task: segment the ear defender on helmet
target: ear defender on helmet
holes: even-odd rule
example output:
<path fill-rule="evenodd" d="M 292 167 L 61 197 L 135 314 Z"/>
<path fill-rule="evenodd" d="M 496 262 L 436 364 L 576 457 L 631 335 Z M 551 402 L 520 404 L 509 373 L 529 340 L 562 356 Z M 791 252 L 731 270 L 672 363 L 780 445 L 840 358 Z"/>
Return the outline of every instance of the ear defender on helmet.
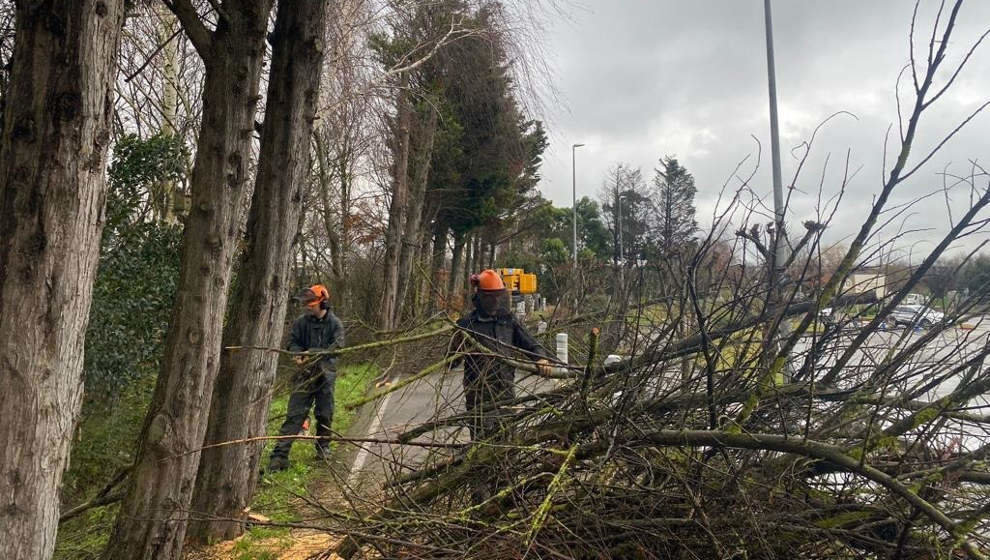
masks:
<path fill-rule="evenodd" d="M 329 293 L 325 286 L 317 284 L 303 290 L 292 300 L 297 302 L 313 309 L 329 309 Z"/>

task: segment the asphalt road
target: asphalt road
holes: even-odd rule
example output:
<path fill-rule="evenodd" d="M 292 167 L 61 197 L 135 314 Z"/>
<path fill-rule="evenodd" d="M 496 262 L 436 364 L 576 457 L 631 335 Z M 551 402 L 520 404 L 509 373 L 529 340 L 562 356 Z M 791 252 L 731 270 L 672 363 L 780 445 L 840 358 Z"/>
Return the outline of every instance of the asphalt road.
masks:
<path fill-rule="evenodd" d="M 366 405 L 359 419 L 352 428 L 351 436 L 373 439 L 393 440 L 403 432 L 422 423 L 433 421 L 463 412 L 464 404 L 462 381 L 462 370 L 457 369 L 428 376 L 391 393 L 371 404 Z M 348 481 L 356 490 L 373 491 L 383 482 L 403 473 L 412 471 L 434 457 L 429 448 L 410 445 L 372 443 L 360 446 L 355 454 Z M 415 442 L 465 443 L 470 440 L 467 428 L 440 428 L 418 438 Z M 520 396 L 534 392 L 544 391 L 553 387 L 553 381 L 518 372 L 516 394 Z M 402 379 L 392 379 L 394 384 Z"/>

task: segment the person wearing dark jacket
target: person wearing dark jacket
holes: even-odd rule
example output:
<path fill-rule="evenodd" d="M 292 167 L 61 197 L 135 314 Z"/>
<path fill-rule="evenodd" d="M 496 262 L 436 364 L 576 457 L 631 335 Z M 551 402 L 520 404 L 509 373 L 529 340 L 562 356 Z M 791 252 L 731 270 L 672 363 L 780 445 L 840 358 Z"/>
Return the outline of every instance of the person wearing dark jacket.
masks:
<path fill-rule="evenodd" d="M 341 322 L 330 309 L 328 289 L 318 284 L 304 290 L 295 300 L 304 306 L 306 312 L 293 323 L 288 349 L 298 354 L 293 358 L 299 370 L 294 377 L 294 389 L 289 398 L 286 418 L 280 430 L 282 436 L 297 435 L 301 430 L 313 406 L 317 423 L 317 435 L 323 437 L 330 436 L 334 405 L 334 387 L 336 379 L 336 358 L 328 355 L 315 359 L 306 357 L 303 353 L 314 351 L 326 351 L 344 346 L 344 330 Z M 286 469 L 289 465 L 288 459 L 293 439 L 281 439 L 275 446 L 271 454 L 268 470 L 273 472 Z M 329 454 L 329 440 L 316 440 L 317 457 L 323 459 Z"/>
<path fill-rule="evenodd" d="M 538 367 L 545 373 L 549 372 L 548 354 L 509 311 L 509 295 L 501 278 L 495 271 L 488 269 L 471 277 L 471 282 L 475 289 L 472 312 L 458 321 L 457 326 L 483 347 L 485 352 L 471 351 L 468 347 L 463 357 L 464 387 L 467 412 L 472 413 L 471 435 L 473 440 L 484 439 L 499 430 L 499 415 L 493 404 L 514 398 L 515 392 L 515 367 L 496 356 L 518 355 L 523 361 L 536 361 Z M 462 346 L 468 342 L 462 340 Z"/>

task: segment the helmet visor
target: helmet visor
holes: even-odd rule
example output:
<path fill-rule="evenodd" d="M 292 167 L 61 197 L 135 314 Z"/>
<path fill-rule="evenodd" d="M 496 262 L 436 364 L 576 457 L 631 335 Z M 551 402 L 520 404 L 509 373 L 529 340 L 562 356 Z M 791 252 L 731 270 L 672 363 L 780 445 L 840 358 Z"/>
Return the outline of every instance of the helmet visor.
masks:
<path fill-rule="evenodd" d="M 310 288 L 305 288 L 298 293 L 293 299 L 295 303 L 305 306 L 309 308 L 318 309 L 322 299 L 315 291 Z"/>
<path fill-rule="evenodd" d="M 509 299 L 507 290 L 479 290 L 477 294 L 479 310 L 483 313 L 491 316 L 508 313 L 509 311 Z"/>

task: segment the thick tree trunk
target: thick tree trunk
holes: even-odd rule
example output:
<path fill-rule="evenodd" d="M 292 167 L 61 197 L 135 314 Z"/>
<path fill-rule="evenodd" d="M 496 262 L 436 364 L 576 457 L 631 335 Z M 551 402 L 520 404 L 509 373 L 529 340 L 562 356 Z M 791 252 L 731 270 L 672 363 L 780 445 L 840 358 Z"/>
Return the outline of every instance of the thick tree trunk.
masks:
<path fill-rule="evenodd" d="M 404 221 L 407 215 L 409 181 L 408 175 L 410 144 L 410 125 L 412 109 L 404 89 L 400 89 L 398 96 L 398 106 L 395 136 L 395 161 L 393 167 L 393 189 L 385 242 L 386 251 L 385 256 L 383 291 L 379 325 L 382 330 L 393 330 L 398 305 L 399 257 Z"/>
<path fill-rule="evenodd" d="M 416 166 L 409 195 L 408 215 L 405 221 L 400 253 L 399 270 L 399 286 L 396 309 L 392 324 L 397 325 L 401 320 L 402 309 L 406 306 L 409 287 L 415 283 L 414 264 L 420 253 L 422 246 L 422 230 L 421 226 L 425 204 L 426 189 L 429 177 L 437 119 L 436 111 L 431 108 L 419 131 L 418 140 L 419 147 L 417 151 Z"/>
<path fill-rule="evenodd" d="M 323 58 L 323 38 L 328 0 L 294 3 L 280 2 L 273 34 L 270 38 L 273 51 L 258 169 L 238 287 L 231 304 L 231 315 L 224 333 L 224 345 L 278 347 L 281 343 L 288 292 L 287 280 L 301 205 L 302 192 L 310 167 L 310 144 Z M 278 355 L 270 352 L 225 353 L 221 355 L 220 369 L 214 389 L 205 445 L 264 436 Z M 233 539 L 243 531 L 242 523 L 228 521 L 241 517 L 252 498 L 257 481 L 258 461 L 264 443 L 218 447 L 203 451 L 191 510 L 209 521 L 193 523 L 192 534 L 201 541 Z"/>
<path fill-rule="evenodd" d="M 220 361 L 221 337 L 233 260 L 244 220 L 243 210 L 254 186 L 248 179 L 252 137 L 265 42 L 266 24 L 273 0 L 227 0 L 216 30 L 210 33 L 198 19 L 188 0 L 175 0 L 176 13 L 206 64 L 202 124 L 191 182 L 193 204 L 184 229 L 182 263 L 178 291 L 160 373 L 141 434 L 130 486 L 122 503 L 106 555 L 111 560 L 177 560 L 181 554 L 200 454 L 194 451 L 202 446 L 213 387 Z"/>
<path fill-rule="evenodd" d="M 71 2 L 18 3 L 10 88 L 6 93 L 0 149 L 0 419 L 0 548 L 4 559 L 34 560 L 52 557 L 59 514 L 58 493 L 81 403 L 84 344 L 97 265 L 106 193 L 105 173 L 118 45 L 123 18 L 123 0 L 78 0 Z"/>

